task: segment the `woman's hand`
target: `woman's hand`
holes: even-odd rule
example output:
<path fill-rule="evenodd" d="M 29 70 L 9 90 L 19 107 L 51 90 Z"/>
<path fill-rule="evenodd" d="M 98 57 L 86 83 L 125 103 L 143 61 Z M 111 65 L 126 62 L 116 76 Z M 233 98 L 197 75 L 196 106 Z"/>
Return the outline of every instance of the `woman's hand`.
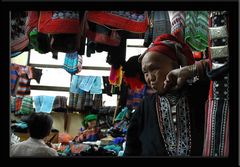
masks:
<path fill-rule="evenodd" d="M 185 84 L 188 79 L 192 77 L 192 71 L 190 70 L 189 69 L 190 66 L 187 66 L 182 68 L 176 69 L 173 70 L 168 73 L 164 82 L 164 88 L 168 89 L 172 89 L 174 90 L 179 89 Z"/>

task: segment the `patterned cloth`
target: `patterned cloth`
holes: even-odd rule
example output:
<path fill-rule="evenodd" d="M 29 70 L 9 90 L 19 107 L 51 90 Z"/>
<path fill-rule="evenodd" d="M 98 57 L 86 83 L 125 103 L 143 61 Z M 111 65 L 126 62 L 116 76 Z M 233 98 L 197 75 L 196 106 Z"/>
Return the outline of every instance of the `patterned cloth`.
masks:
<path fill-rule="evenodd" d="M 180 98 L 176 106 L 177 115 L 176 120 L 177 118 L 177 124 L 178 125 L 174 126 L 174 121 L 172 115 L 172 113 L 169 100 L 165 97 L 161 97 L 157 95 L 157 100 L 156 105 L 158 121 L 159 126 L 165 145 L 167 151 L 170 156 L 184 156 L 189 155 L 191 148 L 191 136 L 190 121 L 189 108 L 187 98 L 185 97 Z"/>
<path fill-rule="evenodd" d="M 160 35 L 166 33 L 171 33 L 171 27 L 168 12 L 166 11 L 151 11 L 150 17 L 150 21 L 151 23 L 148 29 L 145 33 L 144 40 L 144 46 L 147 47 L 148 47 L 155 38 Z"/>
<path fill-rule="evenodd" d="M 212 157 L 227 157 L 229 154 L 229 114 L 230 110 L 229 101 L 229 73 L 219 73 L 218 76 L 223 76 L 216 80 L 211 80 L 210 85 L 209 97 L 206 108 L 205 123 L 205 136 L 204 145 L 203 156 Z M 229 32 L 228 27 L 229 22 L 228 21 L 228 12 L 224 11 L 211 11 L 209 15 L 209 28 L 215 28 L 224 26 L 227 26 L 227 32 Z M 209 35 L 209 47 L 220 46 L 226 46 L 228 43 L 228 37 L 213 39 Z M 211 52 L 209 56 L 211 60 L 210 72 L 214 73 L 215 69 L 216 71 L 220 68 L 213 69 L 213 64 L 224 64 L 229 63 L 229 55 L 224 55 L 227 57 L 222 58 L 212 59 Z M 214 33 L 222 34 L 218 31 Z"/>
<path fill-rule="evenodd" d="M 186 18 L 185 25 L 186 23 L 185 34 L 185 41 L 190 45 L 193 50 L 198 51 L 205 51 L 208 46 L 208 12 L 206 11 L 186 11 Z"/>

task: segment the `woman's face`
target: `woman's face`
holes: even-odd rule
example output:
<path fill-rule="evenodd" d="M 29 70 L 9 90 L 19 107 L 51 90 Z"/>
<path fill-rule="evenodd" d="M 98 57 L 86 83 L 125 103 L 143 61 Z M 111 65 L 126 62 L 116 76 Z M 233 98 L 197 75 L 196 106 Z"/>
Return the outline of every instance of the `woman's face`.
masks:
<path fill-rule="evenodd" d="M 147 53 L 146 53 L 142 60 L 142 70 L 144 74 L 144 77 L 148 85 L 149 86 L 155 90 L 160 94 L 164 94 L 167 90 L 168 89 L 163 88 L 164 82 L 166 78 L 166 75 L 173 69 L 176 64 L 173 60 L 166 56 L 157 52 L 151 51 Z"/>

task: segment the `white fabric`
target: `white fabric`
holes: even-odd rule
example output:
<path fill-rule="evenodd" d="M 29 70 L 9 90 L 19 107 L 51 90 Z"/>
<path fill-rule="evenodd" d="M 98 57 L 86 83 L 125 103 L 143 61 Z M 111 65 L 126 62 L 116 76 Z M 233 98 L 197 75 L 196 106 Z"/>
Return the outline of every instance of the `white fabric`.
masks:
<path fill-rule="evenodd" d="M 32 157 L 43 157 L 54 156 L 58 156 L 58 155 L 57 151 L 52 148 L 48 147 L 44 142 L 42 139 L 34 139 L 30 137 L 25 141 L 15 144 L 11 145 L 10 151 L 10 155 L 11 157 L 22 156 L 27 157 L 25 156 Z"/>

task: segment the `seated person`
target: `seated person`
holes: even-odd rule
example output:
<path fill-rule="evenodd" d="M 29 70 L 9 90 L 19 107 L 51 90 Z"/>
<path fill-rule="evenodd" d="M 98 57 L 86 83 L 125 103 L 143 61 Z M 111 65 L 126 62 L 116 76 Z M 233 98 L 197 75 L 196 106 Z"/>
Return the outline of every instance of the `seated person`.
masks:
<path fill-rule="evenodd" d="M 101 132 L 99 127 L 97 127 L 97 116 L 93 114 L 89 114 L 91 115 L 87 115 L 84 119 L 83 123 L 82 123 L 85 129 L 82 129 L 79 134 L 79 135 L 75 137 L 74 141 L 78 142 L 91 141 L 95 141 L 99 140 L 104 137 L 102 133 Z"/>
<path fill-rule="evenodd" d="M 52 156 L 58 156 L 58 155 L 57 151 L 45 144 L 45 143 L 43 139 L 50 134 L 53 122 L 52 118 L 49 115 L 45 113 L 40 112 L 38 113 L 33 113 L 29 116 L 28 123 L 29 130 L 30 136 L 26 141 L 23 141 L 19 143 L 11 145 L 10 152 L 10 156 L 14 157 L 17 156 L 31 156 L 35 157 Z"/>

